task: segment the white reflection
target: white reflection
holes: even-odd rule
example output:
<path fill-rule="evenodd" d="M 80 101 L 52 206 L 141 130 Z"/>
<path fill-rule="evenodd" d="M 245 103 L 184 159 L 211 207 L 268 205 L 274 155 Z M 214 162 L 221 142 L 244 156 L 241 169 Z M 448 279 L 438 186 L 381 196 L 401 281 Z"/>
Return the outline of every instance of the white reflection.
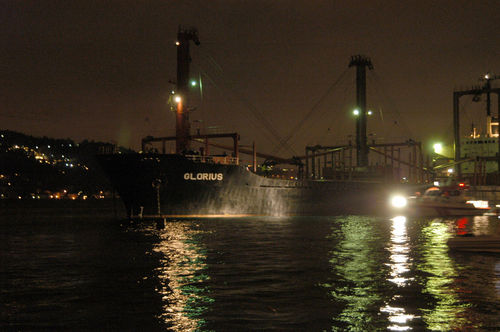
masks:
<path fill-rule="evenodd" d="M 391 254 L 390 257 L 390 262 L 386 264 L 391 268 L 390 278 L 388 280 L 394 283 L 399 287 L 405 287 L 411 279 L 406 277 L 405 274 L 410 271 L 409 246 L 409 240 L 407 234 L 406 217 L 402 216 L 399 216 L 392 219 L 391 242 L 388 249 Z M 388 304 L 386 306 L 380 309 L 380 311 L 388 314 L 388 319 L 392 324 L 388 326 L 388 330 L 397 331 L 404 331 L 409 330 L 412 328 L 407 324 L 415 318 L 415 316 L 406 313 L 404 308 L 394 307 Z M 398 298 L 399 296 L 394 297 Z"/>
<path fill-rule="evenodd" d="M 490 233 L 489 230 L 489 220 L 490 220 L 488 216 L 474 216 L 473 219 L 473 227 L 472 225 L 473 230 L 472 230 L 474 235 L 487 235 Z"/>
<path fill-rule="evenodd" d="M 404 326 L 416 316 L 405 314 L 404 308 L 392 307 L 388 305 L 380 310 L 389 314 L 389 320 L 393 325 L 388 326 L 388 330 L 397 331 L 402 331 L 411 330 L 411 326 Z"/>
<path fill-rule="evenodd" d="M 402 216 L 399 216 L 392 219 L 391 244 L 388 249 L 391 253 L 389 266 L 391 267 L 391 278 L 387 280 L 395 283 L 399 286 L 405 286 L 409 279 L 404 277 L 403 274 L 409 271 L 409 258 L 408 254 L 409 250 L 407 233 L 406 228 L 406 217 Z"/>

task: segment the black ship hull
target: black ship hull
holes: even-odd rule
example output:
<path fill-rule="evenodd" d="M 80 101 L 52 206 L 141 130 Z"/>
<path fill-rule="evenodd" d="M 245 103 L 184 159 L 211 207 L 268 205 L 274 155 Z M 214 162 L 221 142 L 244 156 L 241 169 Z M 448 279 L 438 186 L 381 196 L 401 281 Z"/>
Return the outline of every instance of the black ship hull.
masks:
<path fill-rule="evenodd" d="M 174 154 L 117 154 L 100 156 L 99 161 L 122 200 L 130 216 L 183 216 L 202 215 L 207 216 L 230 215 L 335 215 L 347 213 L 373 213 L 384 209 L 387 198 L 387 188 L 380 183 L 365 181 L 284 180 L 268 178 L 254 174 L 244 167 L 234 165 L 196 162 L 183 156 Z"/>

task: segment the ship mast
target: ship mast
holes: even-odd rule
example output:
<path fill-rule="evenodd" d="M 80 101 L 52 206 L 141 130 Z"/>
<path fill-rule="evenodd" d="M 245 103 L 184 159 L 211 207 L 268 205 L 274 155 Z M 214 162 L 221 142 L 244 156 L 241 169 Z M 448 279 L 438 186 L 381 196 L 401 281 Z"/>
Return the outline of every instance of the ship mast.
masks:
<path fill-rule="evenodd" d="M 190 149 L 190 142 L 189 138 L 190 134 L 189 111 L 187 105 L 187 99 L 189 84 L 189 67 L 191 60 L 189 49 L 190 41 L 194 41 L 195 45 L 199 45 L 198 33 L 195 28 L 183 29 L 179 27 L 176 44 L 177 46 L 177 71 L 176 106 L 176 153 L 179 154 L 186 152 Z"/>
<path fill-rule="evenodd" d="M 368 155 L 369 151 L 367 143 L 367 138 L 366 134 L 367 128 L 366 92 L 366 67 L 372 71 L 373 67 L 370 58 L 361 55 L 351 56 L 349 67 L 356 66 L 356 84 L 357 96 L 356 98 L 358 114 L 356 121 L 356 138 L 357 160 L 357 167 L 364 167 L 368 166 Z"/>

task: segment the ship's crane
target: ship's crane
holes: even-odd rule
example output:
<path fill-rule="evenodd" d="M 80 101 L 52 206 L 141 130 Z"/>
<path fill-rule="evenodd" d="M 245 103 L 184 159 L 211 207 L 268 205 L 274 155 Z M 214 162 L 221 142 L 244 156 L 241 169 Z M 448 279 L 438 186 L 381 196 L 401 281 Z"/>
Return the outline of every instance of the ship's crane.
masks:
<path fill-rule="evenodd" d="M 498 129 L 499 121 L 499 117 L 496 118 L 491 115 L 491 81 L 498 79 L 500 79 L 500 75 L 495 75 L 488 73 L 479 79 L 481 81 L 485 81 L 485 83 L 481 90 L 476 94 L 474 95 L 472 100 L 475 102 L 480 102 L 480 97 L 483 93 L 486 94 L 486 136 L 491 137 L 498 136 L 499 132 L 497 128 L 496 133 L 493 129 L 493 126 L 497 126 Z M 475 131 L 474 125 L 472 126 L 473 136 L 476 136 Z"/>
<path fill-rule="evenodd" d="M 483 89 L 486 94 L 487 98 L 486 103 L 487 116 L 491 117 L 491 101 L 490 97 L 491 87 L 491 81 L 495 80 L 500 79 L 500 75 L 494 75 L 490 73 L 488 73 L 483 76 L 485 77 L 480 78 L 480 81 L 485 81 L 485 85 L 484 85 Z M 477 95 L 476 94 L 475 98 L 479 96 Z"/>

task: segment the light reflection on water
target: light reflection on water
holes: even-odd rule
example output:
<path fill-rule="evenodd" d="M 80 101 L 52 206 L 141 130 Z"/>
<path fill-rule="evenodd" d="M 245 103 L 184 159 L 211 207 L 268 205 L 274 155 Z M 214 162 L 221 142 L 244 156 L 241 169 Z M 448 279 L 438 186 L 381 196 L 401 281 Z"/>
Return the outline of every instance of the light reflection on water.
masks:
<path fill-rule="evenodd" d="M 373 247 L 380 242 L 376 226 L 372 218 L 355 216 L 351 216 L 343 218 L 338 218 L 339 227 L 334 226 L 331 239 L 340 241 L 331 253 L 330 264 L 337 279 L 330 284 L 323 285 L 331 290 L 330 293 L 334 302 L 342 307 L 342 311 L 333 319 L 335 328 L 350 330 L 372 330 L 378 325 L 377 318 L 371 314 L 382 300 L 378 283 L 373 283 L 373 279 L 379 279 L 381 271 L 377 257 L 379 252 Z"/>
<path fill-rule="evenodd" d="M 449 219 L 408 219 L 404 217 L 397 217 L 390 220 L 356 216 L 337 217 L 329 238 L 337 242 L 330 254 L 330 264 L 332 268 L 332 281 L 321 285 L 329 290 L 333 305 L 342 309 L 333 317 L 333 330 L 374 330 L 383 329 L 397 331 L 403 331 L 416 329 L 435 330 L 454 330 L 479 328 L 484 325 L 478 317 L 480 310 L 472 307 L 478 296 L 473 294 L 476 287 L 488 289 L 488 281 L 493 289 L 499 290 L 499 269 L 494 257 L 482 257 L 476 261 L 468 255 L 456 256 L 449 252 L 447 241 L 450 237 L 460 234 L 472 233 L 478 235 L 495 233 L 498 222 L 492 225 L 490 219 L 484 216 Z M 475 265 L 478 270 L 462 267 L 463 263 Z M 377 304 L 379 315 L 374 316 L 373 312 Z M 385 230 L 390 223 L 390 233 Z M 498 302 L 498 297 L 489 301 Z"/>
<path fill-rule="evenodd" d="M 496 217 L 476 217 L 441 219 L 396 218 L 392 219 L 362 216 L 313 217 L 278 219 L 254 217 L 235 219 L 170 221 L 158 226 L 146 222 L 125 226 L 95 216 L 68 218 L 66 214 L 58 217 L 51 211 L 50 216 L 40 218 L 37 213 L 16 217 L 0 215 L 0 269 L 2 273 L 0 330 L 103 330 L 193 331 L 198 330 L 232 331 L 253 330 L 325 331 L 424 330 L 500 330 L 500 255 L 453 251 L 448 250 L 447 239 L 458 234 L 500 234 L 499 221 Z"/>
<path fill-rule="evenodd" d="M 209 292 L 204 284 L 210 277 L 205 273 L 206 267 L 206 253 L 203 247 L 198 241 L 201 231 L 195 230 L 187 222 L 164 222 L 160 235 L 160 241 L 154 245 L 153 250 L 162 254 L 158 271 L 158 276 L 160 280 L 160 284 L 157 290 L 162 296 L 163 306 L 163 313 L 160 318 L 175 331 L 190 331 L 199 329 L 203 324 L 202 314 L 212 300 L 205 295 Z"/>
<path fill-rule="evenodd" d="M 475 235 L 486 235 L 490 233 L 489 226 L 490 228 L 490 220 L 488 216 L 476 216 L 472 217 L 472 233 Z"/>
<path fill-rule="evenodd" d="M 422 317 L 429 329 L 433 330 L 448 331 L 468 327 L 468 321 L 464 314 L 469 305 L 460 301 L 457 292 L 454 279 L 457 275 L 457 268 L 449 256 L 447 242 L 451 235 L 448 231 L 447 225 L 439 220 L 435 220 L 422 229 L 423 244 L 421 249 L 422 257 L 422 263 L 418 265 L 418 270 L 422 272 L 426 273 L 427 277 L 421 280 L 424 288 L 423 292 L 431 296 L 434 302 L 433 306 L 429 308 L 422 308 Z"/>
<path fill-rule="evenodd" d="M 387 263 L 391 268 L 391 278 L 388 280 L 401 287 L 405 287 L 409 280 L 405 275 L 409 270 L 411 264 L 409 261 L 409 251 L 408 238 L 406 228 L 406 217 L 402 216 L 399 216 L 392 219 L 391 239 L 391 243 L 388 249 L 391 254 L 389 263 Z"/>
<path fill-rule="evenodd" d="M 500 266 L 494 257 L 484 259 L 478 267 L 484 271 L 490 270 L 489 274 L 479 274 L 469 267 L 467 271 L 460 265 L 465 262 L 472 263 L 467 256 L 452 256 L 448 250 L 447 241 L 452 235 L 469 233 L 482 234 L 491 233 L 493 226 L 488 218 L 476 217 L 449 219 L 408 219 L 400 216 L 392 219 L 357 216 L 343 216 L 316 220 L 290 219 L 280 224 L 265 218 L 237 220 L 166 222 L 158 233 L 160 239 L 153 249 L 162 255 L 158 272 L 161 283 L 157 290 L 163 296 L 163 311 L 161 318 L 171 330 L 178 331 L 225 328 L 225 319 L 231 319 L 231 327 L 238 327 L 238 319 L 248 324 L 259 317 L 259 298 L 254 295 L 257 289 L 265 289 L 269 293 L 276 322 L 259 320 L 260 327 L 279 328 L 283 322 L 275 313 L 295 315 L 284 311 L 284 306 L 298 296 L 297 290 L 315 286 L 301 283 L 308 280 L 316 280 L 316 287 L 320 286 L 329 295 L 328 303 L 321 298 L 312 301 L 320 308 L 330 307 L 330 329 L 341 331 L 389 330 L 394 331 L 421 330 L 458 330 L 466 328 L 474 329 L 483 326 L 478 317 L 480 309 L 474 309 L 473 282 L 489 283 L 497 293 L 486 301 L 489 308 L 500 296 Z M 274 265 L 278 270 L 273 272 L 273 262 L 288 262 L 283 258 L 307 259 L 307 254 L 289 256 L 293 247 L 303 248 L 304 232 L 290 232 L 290 229 L 304 230 L 314 226 L 316 222 L 325 226 L 326 233 L 317 233 L 317 238 L 311 237 L 306 241 L 326 241 L 331 247 L 316 246 L 317 252 L 308 253 L 323 256 L 331 271 L 325 275 L 311 275 L 299 280 L 293 273 L 288 276 L 295 283 L 288 283 L 290 297 L 281 299 L 284 291 L 276 286 L 282 284 L 287 270 L 280 265 Z M 251 312 L 226 303 L 229 293 L 235 294 L 253 308 Z M 223 259 L 236 256 L 254 263 L 253 270 L 237 270 L 247 265 Z M 306 261 L 291 261 L 289 266 L 307 266 Z M 213 262 L 214 244 L 217 248 L 217 261 L 220 266 L 207 263 Z M 269 318 L 269 312 L 263 310 L 260 315 Z M 261 231 L 272 228 L 272 236 Z M 236 284 L 242 285 L 241 289 L 230 288 Z M 262 255 L 260 250 L 273 252 Z M 218 242 L 212 243 L 215 233 Z M 252 327 L 241 324 L 243 329 Z M 242 228 L 247 230 L 238 236 Z M 217 312 L 224 307 L 224 313 Z M 248 251 L 253 247 L 258 250 Z M 255 256 L 244 256 L 251 253 Z"/>
<path fill-rule="evenodd" d="M 409 255 L 410 250 L 406 224 L 407 220 L 405 216 L 399 216 L 392 219 L 391 236 L 391 241 L 388 249 L 390 253 L 390 260 L 387 264 L 391 269 L 390 278 L 386 279 L 400 287 L 406 287 L 413 278 L 406 277 L 411 268 L 411 261 Z M 391 324 L 388 328 L 388 330 L 400 331 L 411 330 L 409 323 L 416 317 L 406 312 L 405 308 L 399 307 L 391 302 L 379 310 L 382 312 L 388 314 L 388 319 Z M 402 295 L 398 294 L 392 298 L 397 301 L 397 304 L 401 302 Z"/>

